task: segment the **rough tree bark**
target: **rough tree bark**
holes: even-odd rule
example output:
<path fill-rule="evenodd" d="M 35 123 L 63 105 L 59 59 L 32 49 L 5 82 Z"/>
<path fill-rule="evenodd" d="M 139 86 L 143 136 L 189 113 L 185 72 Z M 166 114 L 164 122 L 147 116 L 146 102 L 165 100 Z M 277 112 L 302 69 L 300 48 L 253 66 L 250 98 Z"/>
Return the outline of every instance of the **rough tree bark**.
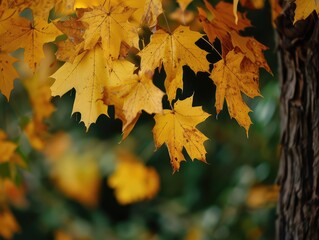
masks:
<path fill-rule="evenodd" d="M 276 236 L 278 240 L 315 240 L 319 239 L 319 83 L 319 23 L 317 15 L 314 13 L 305 20 L 293 25 L 295 4 L 290 0 L 283 0 L 282 4 L 284 11 L 282 15 L 277 19 L 277 29 L 279 37 L 279 43 L 281 78 L 281 133 L 281 153 L 280 166 L 277 180 L 280 187 L 280 195 L 277 210 L 277 229 Z"/>

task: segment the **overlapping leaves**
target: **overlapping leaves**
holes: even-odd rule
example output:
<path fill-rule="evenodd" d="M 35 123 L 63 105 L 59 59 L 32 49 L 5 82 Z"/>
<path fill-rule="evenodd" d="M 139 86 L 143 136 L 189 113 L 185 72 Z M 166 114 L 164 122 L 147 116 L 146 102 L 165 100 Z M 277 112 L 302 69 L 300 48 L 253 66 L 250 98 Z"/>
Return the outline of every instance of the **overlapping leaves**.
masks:
<path fill-rule="evenodd" d="M 168 149 L 174 171 L 179 170 L 180 162 L 188 158 L 182 153 L 184 148 L 190 158 L 206 161 L 204 143 L 208 138 L 195 127 L 210 116 L 200 108 L 193 106 L 193 96 L 179 101 L 178 89 L 183 90 L 183 78 L 185 65 L 196 73 L 201 72 L 209 73 L 217 88 L 215 105 L 217 114 L 222 110 L 224 101 L 226 101 L 230 116 L 248 131 L 251 121 L 248 113 L 251 111 L 242 98 L 242 93 L 252 98 L 260 95 L 259 88 L 259 67 L 271 72 L 262 52 L 268 48 L 252 38 L 240 36 L 239 32 L 252 25 L 245 15 L 237 12 L 236 6 L 221 1 L 215 7 L 205 0 L 205 7 L 198 8 L 197 18 L 208 39 L 200 31 L 181 25 L 171 29 L 163 8 L 161 0 L 129 1 L 118 0 L 100 1 L 82 1 L 48 0 L 38 6 L 33 1 L 24 1 L 20 4 L 14 4 L 9 1 L 2 1 L 0 7 L 0 67 L 3 66 L 0 75 L 0 90 L 8 99 L 13 86 L 13 82 L 18 76 L 12 65 L 16 60 L 8 54 L 20 48 L 24 48 L 24 60 L 33 72 L 37 72 L 40 61 L 44 58 L 43 45 L 53 41 L 63 33 L 66 38 L 58 38 L 56 58 L 66 63 L 51 76 L 55 81 L 51 88 L 52 96 L 61 96 L 75 88 L 75 98 L 72 112 L 81 112 L 81 118 L 87 129 L 103 114 L 108 115 L 109 105 L 115 108 L 115 118 L 119 118 L 123 124 L 123 138 L 127 137 L 143 111 L 149 114 L 155 114 L 154 140 L 157 148 L 165 143 Z M 210 44 L 215 54 L 217 50 L 213 47 L 217 38 L 221 44 L 220 61 L 216 62 L 210 74 L 209 62 L 206 57 L 208 53 L 197 45 L 198 39 L 203 39 Z M 160 89 L 152 82 L 155 70 L 165 71 L 164 89 Z M 63 15 L 60 19 L 48 22 L 49 12 L 55 6 L 56 16 Z M 33 16 L 28 19 L 17 14 L 26 8 L 31 8 Z M 177 1 L 183 14 L 191 1 Z M 146 26 L 151 34 L 149 43 L 141 36 Z M 131 54 L 140 57 L 140 63 L 129 61 Z M 171 109 L 163 109 L 162 101 L 169 105 Z M 166 19 L 164 23 L 158 21 L 159 17 Z M 248 6 L 250 1 L 239 1 Z M 39 11 L 39 6 L 43 6 L 43 11 Z"/>

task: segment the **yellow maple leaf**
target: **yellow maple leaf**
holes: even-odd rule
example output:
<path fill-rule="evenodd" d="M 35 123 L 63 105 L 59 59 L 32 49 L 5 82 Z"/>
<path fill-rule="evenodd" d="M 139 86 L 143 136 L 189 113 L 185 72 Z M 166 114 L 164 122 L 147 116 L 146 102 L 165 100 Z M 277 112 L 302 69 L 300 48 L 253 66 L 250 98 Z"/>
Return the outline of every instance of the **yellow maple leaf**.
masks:
<path fill-rule="evenodd" d="M 55 184 L 61 192 L 62 192 L 67 196 L 89 207 L 94 207 L 98 202 L 98 196 L 100 188 L 101 178 L 98 165 L 94 157 L 90 154 L 82 155 L 70 152 L 66 154 L 52 163 L 51 171 L 50 175 Z"/>
<path fill-rule="evenodd" d="M 250 69 L 252 71 L 246 71 L 246 68 L 251 68 L 252 66 L 243 58 L 245 57 L 241 52 L 237 53 L 233 50 L 227 54 L 226 59 L 223 59 L 218 62 L 214 64 L 214 68 L 211 74 L 211 78 L 212 78 L 216 86 L 216 100 L 215 105 L 217 114 L 222 110 L 225 98 L 227 103 L 229 113 L 231 118 L 235 118 L 240 126 L 244 127 L 248 137 L 248 131 L 251 124 L 251 120 L 248 114 L 251 111 L 244 101 L 241 95 L 241 92 L 245 93 L 247 96 L 252 97 L 260 96 L 258 79 L 259 75 L 258 71 L 254 68 Z M 246 63 L 249 66 L 245 66 Z"/>
<path fill-rule="evenodd" d="M 118 157 L 118 163 L 115 172 L 109 177 L 107 182 L 110 187 L 115 189 L 115 194 L 116 198 L 120 204 L 128 204 L 154 198 L 157 193 L 159 189 L 159 178 L 158 174 L 154 168 L 144 166 L 142 162 L 138 158 L 131 154 L 125 153 L 121 153 Z"/>
<path fill-rule="evenodd" d="M 131 123 L 132 123 L 138 114 L 143 110 L 150 114 L 155 113 L 159 113 L 163 110 L 162 107 L 162 100 L 164 93 L 153 84 L 152 79 L 153 74 L 141 73 L 131 78 L 124 79 L 119 86 L 114 87 L 110 88 L 110 92 L 118 97 L 123 99 L 122 110 L 126 120 L 124 125 L 124 129 Z"/>
<path fill-rule="evenodd" d="M 168 149 L 173 169 L 174 172 L 179 170 L 181 161 L 186 161 L 182 151 L 184 147 L 185 149 L 192 160 L 197 159 L 206 163 L 206 151 L 204 146 L 204 142 L 209 139 L 195 127 L 211 115 L 203 111 L 201 107 L 192 107 L 193 97 L 190 97 L 184 100 L 178 100 L 175 104 L 173 110 L 164 110 L 162 114 L 156 114 L 154 118 L 156 123 L 153 129 L 153 132 L 156 148 L 159 148 L 164 142 Z"/>
<path fill-rule="evenodd" d="M 84 49 L 90 49 L 94 48 L 95 44 L 101 39 L 103 49 L 105 53 L 106 58 L 117 59 L 119 55 L 120 51 L 121 42 L 123 41 L 127 43 L 131 46 L 134 46 L 138 48 L 138 35 L 136 27 L 128 21 L 129 18 L 135 10 L 135 9 L 126 6 L 120 1 L 111 0 L 113 1 L 105 1 L 104 5 L 94 7 L 92 11 L 85 12 L 83 16 L 80 20 L 88 24 L 87 29 L 84 34 Z"/>
<path fill-rule="evenodd" d="M 4 52 L 0 52 L 0 92 L 9 100 L 11 92 L 14 86 L 13 84 L 14 80 L 18 77 L 18 74 L 12 64 L 17 60 Z"/>
<path fill-rule="evenodd" d="M 82 53 L 76 57 L 73 63 L 66 62 L 57 72 L 52 75 L 56 80 L 51 87 L 52 95 L 55 96 L 61 96 L 73 88 L 76 90 L 76 94 L 73 107 L 73 112 L 81 112 L 81 121 L 83 121 L 87 129 L 88 129 L 91 124 L 94 123 L 101 114 L 107 115 L 107 107 L 103 102 L 103 93 L 108 86 L 124 80 L 131 77 L 135 68 L 133 63 L 123 60 L 115 61 L 111 64 L 105 61 L 102 48 L 97 44 L 94 49 L 89 50 Z"/>
<path fill-rule="evenodd" d="M 14 16 L 5 21 L 5 27 L 0 33 L 0 49 L 4 51 L 11 52 L 20 48 L 24 48 L 24 60 L 34 72 L 40 61 L 44 56 L 43 50 L 42 48 L 44 43 L 53 42 L 57 36 L 63 34 L 51 23 L 49 24 L 40 18 L 34 19 L 34 22 L 30 22 L 28 19 L 21 17 L 16 13 Z"/>
<path fill-rule="evenodd" d="M 299 20 L 306 19 L 313 11 L 317 11 L 315 12 L 319 13 L 319 4 L 314 0 L 297 0 L 295 1 L 296 7 L 295 12 L 294 23 Z"/>
<path fill-rule="evenodd" d="M 0 236 L 1 236 L 5 239 L 12 239 L 15 233 L 19 232 L 20 230 L 19 224 L 17 222 L 14 216 L 9 209 L 5 209 L 1 211 L 0 212 Z"/>
<path fill-rule="evenodd" d="M 183 89 L 183 83 L 182 79 L 183 75 L 183 66 L 187 65 L 196 73 L 200 71 L 204 72 L 209 70 L 209 63 L 206 58 L 207 52 L 206 52 L 195 45 L 195 42 L 200 39 L 203 35 L 197 32 L 189 30 L 189 27 L 180 26 L 171 33 L 162 30 L 158 30 L 152 35 L 150 43 L 140 52 L 138 54 L 141 58 L 141 69 L 143 72 L 148 71 L 154 71 L 158 66 L 160 69 L 163 63 L 166 74 L 165 86 L 169 101 L 174 99 L 178 88 Z"/>

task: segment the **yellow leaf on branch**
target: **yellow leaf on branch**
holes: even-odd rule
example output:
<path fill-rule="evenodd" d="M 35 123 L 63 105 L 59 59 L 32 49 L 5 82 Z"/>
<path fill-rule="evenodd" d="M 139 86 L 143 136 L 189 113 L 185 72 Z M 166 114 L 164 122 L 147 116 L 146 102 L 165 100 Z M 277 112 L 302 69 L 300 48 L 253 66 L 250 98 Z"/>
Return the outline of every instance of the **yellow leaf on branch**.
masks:
<path fill-rule="evenodd" d="M 158 30 L 152 35 L 150 43 L 140 52 L 138 54 L 141 58 L 141 71 L 154 71 L 158 66 L 160 69 L 163 63 L 166 75 L 165 86 L 169 101 L 175 98 L 177 89 L 179 88 L 183 89 L 183 66 L 187 65 L 196 73 L 200 71 L 205 72 L 209 70 L 209 63 L 206 58 L 207 52 L 206 52 L 195 45 L 195 42 L 200 39 L 203 35 L 197 32 L 189 30 L 189 27 L 180 26 L 171 33 L 162 30 Z"/>
<path fill-rule="evenodd" d="M 86 51 L 76 57 L 73 63 L 66 62 L 57 72 L 52 75 L 56 80 L 51 87 L 52 95 L 55 96 L 61 96 L 73 88 L 76 90 L 76 94 L 73 107 L 73 112 L 81 112 L 81 121 L 83 121 L 87 129 L 88 129 L 91 124 L 94 123 L 101 114 L 107 115 L 107 105 L 105 105 L 103 101 L 105 89 L 108 89 L 108 86 L 116 85 L 115 82 L 119 83 L 132 76 L 135 68 L 133 64 L 127 61 L 114 61 L 113 63 L 109 63 L 105 60 L 102 48 L 97 44 L 94 49 Z"/>
<path fill-rule="evenodd" d="M 35 19 L 31 23 L 28 19 L 21 17 L 17 14 L 12 17 L 6 20 L 6 24 L 4 29 L 0 33 L 0 49 L 7 52 L 11 52 L 20 48 L 24 48 L 24 60 L 29 66 L 34 72 L 41 61 L 40 60 L 44 58 L 43 48 L 43 44 L 54 41 L 57 36 L 63 34 L 51 23 L 49 24 L 40 18 Z"/>
<path fill-rule="evenodd" d="M 152 77 L 153 75 L 150 73 L 140 73 L 140 75 L 136 75 L 131 78 L 124 79 L 119 86 L 114 87 L 110 88 L 110 92 L 118 97 L 123 99 L 123 104 L 122 109 L 125 119 L 124 129 L 131 123 L 142 110 L 150 114 L 154 113 L 158 113 L 162 112 L 162 100 L 164 93 L 153 84 Z"/>
<path fill-rule="evenodd" d="M 251 124 L 251 120 L 248 114 L 251 110 L 246 104 L 243 99 L 241 93 L 245 93 L 247 96 L 252 97 L 260 96 L 258 79 L 259 75 L 258 69 L 251 69 L 251 71 L 246 71 L 245 68 L 248 67 L 253 67 L 244 58 L 245 57 L 241 52 L 237 53 L 233 50 L 227 54 L 226 59 L 221 60 L 215 64 L 211 76 L 211 78 L 214 82 L 216 86 L 216 100 L 215 104 L 217 115 L 222 109 L 224 104 L 224 100 L 226 99 L 228 110 L 231 118 L 235 118 L 240 126 L 244 127 L 248 137 L 248 131 Z"/>
<path fill-rule="evenodd" d="M 179 170 L 181 161 L 185 161 L 185 158 L 182 152 L 184 148 L 192 160 L 197 159 L 206 163 L 206 151 L 204 146 L 204 142 L 209 139 L 195 127 L 211 115 L 203 111 L 201 107 L 192 107 L 193 97 L 190 97 L 184 100 L 179 100 L 175 103 L 173 111 L 165 109 L 162 114 L 156 114 L 154 118 L 156 123 L 153 129 L 153 131 L 156 148 L 158 148 L 165 143 L 168 149 L 172 166 L 174 172 Z"/>
<path fill-rule="evenodd" d="M 83 16 L 80 20 L 89 25 L 84 34 L 84 49 L 92 49 L 101 38 L 102 45 L 105 55 L 106 59 L 118 59 L 120 51 L 121 41 L 125 42 L 131 46 L 134 46 L 138 48 L 138 35 L 136 27 L 132 23 L 128 22 L 128 20 L 136 9 L 126 6 L 123 2 L 119 1 L 111 0 L 113 1 L 105 1 L 103 5 L 95 6 L 92 11 L 85 12 Z"/>

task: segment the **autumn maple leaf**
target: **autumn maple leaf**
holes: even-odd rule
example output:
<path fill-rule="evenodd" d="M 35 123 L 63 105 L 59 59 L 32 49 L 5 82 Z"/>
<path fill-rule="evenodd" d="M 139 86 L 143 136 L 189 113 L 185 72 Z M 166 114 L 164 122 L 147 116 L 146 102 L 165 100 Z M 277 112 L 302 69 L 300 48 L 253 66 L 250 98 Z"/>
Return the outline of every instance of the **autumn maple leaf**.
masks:
<path fill-rule="evenodd" d="M 128 21 L 129 18 L 133 13 L 136 10 L 125 5 L 120 1 L 116 1 L 107 1 L 102 5 L 93 8 L 92 11 L 85 12 L 83 16 L 80 20 L 89 25 L 88 26 L 84 34 L 84 49 L 92 49 L 101 38 L 102 46 L 106 58 L 111 60 L 118 59 L 121 44 L 122 40 L 132 46 L 138 47 L 138 35 L 136 27 Z"/>
<path fill-rule="evenodd" d="M 249 69 L 252 71 L 246 71 L 245 67 L 245 63 L 250 64 L 245 61 L 245 55 L 239 52 L 237 53 L 233 50 L 227 54 L 226 59 L 221 60 L 215 64 L 211 76 L 216 86 L 216 100 L 215 105 L 217 114 L 222 110 L 224 103 L 224 99 L 226 99 L 228 110 L 231 117 L 236 119 L 239 125 L 243 126 L 246 130 L 247 135 L 250 126 L 252 122 L 248 114 L 251 111 L 244 101 L 241 95 L 242 92 L 246 94 L 247 96 L 252 97 L 260 96 L 258 79 L 259 75 L 258 69 Z"/>
<path fill-rule="evenodd" d="M 164 93 L 153 84 L 152 79 L 152 74 L 146 73 L 140 73 L 140 75 L 136 75 L 129 78 L 123 80 L 118 86 L 112 87 L 109 90 L 109 92 L 117 97 L 122 99 L 121 106 L 119 106 L 119 99 L 115 103 L 116 107 L 121 108 L 125 119 L 121 119 L 124 125 L 123 128 L 125 129 L 136 117 L 142 110 L 150 114 L 155 113 L 159 113 L 163 110 L 162 107 L 162 100 Z M 109 102 L 112 104 L 112 101 Z"/>
<path fill-rule="evenodd" d="M 192 107 L 193 97 L 190 97 L 184 100 L 178 100 L 175 104 L 173 110 L 163 110 L 163 114 L 156 114 L 154 118 L 156 123 L 153 129 L 154 138 L 156 147 L 158 148 L 165 143 L 168 149 L 172 165 L 174 172 L 179 170 L 181 161 L 185 161 L 185 158 L 182 152 L 183 148 L 184 148 L 192 160 L 197 159 L 206 163 L 206 151 L 204 146 L 204 142 L 209 139 L 195 127 L 211 115 L 202 110 L 201 107 Z"/>
<path fill-rule="evenodd" d="M 189 27 L 180 26 L 171 33 L 162 30 L 158 30 L 152 35 L 150 43 L 140 52 L 138 54 L 141 58 L 141 70 L 145 71 L 149 70 L 154 71 L 158 66 L 160 69 L 163 63 L 166 75 L 165 86 L 169 101 L 174 99 L 178 88 L 183 89 L 183 66 L 187 65 L 196 73 L 200 71 L 204 72 L 209 70 L 209 63 L 206 58 L 207 52 L 206 52 L 195 45 L 195 42 L 200 39 L 203 35 L 197 32 L 189 30 Z"/>
<path fill-rule="evenodd" d="M 102 48 L 97 44 L 94 49 L 88 50 L 82 53 L 76 57 L 73 63 L 66 62 L 57 72 L 52 75 L 56 80 L 51 88 L 53 96 L 61 96 L 73 88 L 76 90 L 76 96 L 74 101 L 73 112 L 81 112 L 81 119 L 87 128 L 93 123 L 94 123 L 101 114 L 107 115 L 107 107 L 103 101 L 103 92 L 110 86 L 120 82 L 132 76 L 134 69 L 134 64 L 124 60 L 122 61 L 115 61 L 111 64 L 105 61 L 105 60 Z"/>
<path fill-rule="evenodd" d="M 6 20 L 4 29 L 0 29 L 0 48 L 2 51 L 11 52 L 20 48 L 24 48 L 24 60 L 34 72 L 44 55 L 42 47 L 44 43 L 53 42 L 57 36 L 62 34 L 52 23 L 48 23 L 40 18 L 35 18 L 33 22 L 32 22 L 25 18 L 21 17 L 16 13 L 14 16 Z"/>

